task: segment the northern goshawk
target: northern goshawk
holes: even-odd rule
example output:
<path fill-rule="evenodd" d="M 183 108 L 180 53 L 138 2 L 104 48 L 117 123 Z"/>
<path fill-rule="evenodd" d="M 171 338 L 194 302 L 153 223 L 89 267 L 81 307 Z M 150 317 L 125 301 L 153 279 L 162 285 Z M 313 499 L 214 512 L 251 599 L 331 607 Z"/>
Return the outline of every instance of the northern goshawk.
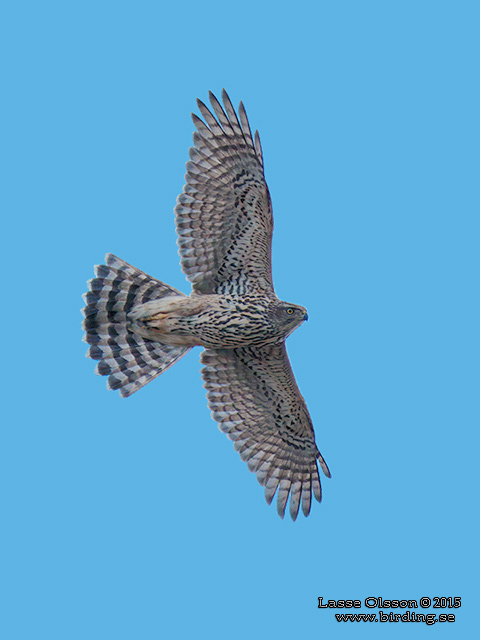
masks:
<path fill-rule="evenodd" d="M 193 289 L 189 296 L 146 274 L 111 254 L 107 254 L 104 265 L 96 266 L 85 300 L 83 327 L 86 333 L 84 339 L 90 346 L 86 356 L 99 361 L 95 372 L 108 376 L 107 388 L 119 390 L 121 397 L 129 396 L 174 364 L 194 346 L 204 347 L 201 357 L 203 379 L 212 416 L 264 487 L 268 504 L 277 492 L 277 512 L 283 518 L 288 498 L 291 517 L 296 520 L 300 505 L 304 514 L 309 515 L 312 495 L 320 502 L 321 490 L 317 460 L 326 476 L 331 477 L 328 468 L 316 445 L 311 418 L 296 383 L 286 352 L 285 339 L 308 317 L 304 307 L 278 300 L 274 292 L 271 270 L 272 206 L 264 175 L 262 151 L 258 131 L 252 136 L 244 106 L 240 103 L 237 115 L 227 94 L 223 91 L 223 108 L 211 92 L 210 97 L 213 113 L 199 100 L 198 107 L 205 121 L 192 114 L 196 130 L 187 165 L 186 182 L 175 209 L 181 266 Z"/>

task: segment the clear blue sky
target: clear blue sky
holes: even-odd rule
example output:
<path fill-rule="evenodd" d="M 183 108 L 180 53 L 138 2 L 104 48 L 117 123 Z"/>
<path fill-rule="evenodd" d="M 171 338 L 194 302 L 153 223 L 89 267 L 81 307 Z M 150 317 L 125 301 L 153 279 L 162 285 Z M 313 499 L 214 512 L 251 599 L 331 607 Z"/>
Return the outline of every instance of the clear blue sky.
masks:
<path fill-rule="evenodd" d="M 1 637 L 7 640 L 78 640 L 186 638 L 299 638 L 472 637 L 478 604 L 478 310 L 479 176 L 478 2 L 249 2 L 239 3 L 18 2 L 1 11 L 2 105 L 3 411 L 1 434 Z M 189 290 L 178 263 L 173 216 L 175 198 L 182 188 L 196 100 L 227 88 L 235 105 L 243 99 L 253 128 L 259 128 L 275 214 L 274 277 L 278 297 L 306 306 L 311 320 L 288 340 L 289 355 L 315 425 L 318 444 L 333 474 L 323 481 L 324 501 L 294 523 L 266 505 L 261 487 L 209 416 L 200 377 L 199 348 L 129 400 L 107 391 L 81 341 L 81 293 L 107 250 L 181 290 Z M 326 599 L 462 597 L 455 623 L 436 623 L 434 632 L 424 623 L 337 623 L 333 612 L 317 609 L 319 595 Z"/>

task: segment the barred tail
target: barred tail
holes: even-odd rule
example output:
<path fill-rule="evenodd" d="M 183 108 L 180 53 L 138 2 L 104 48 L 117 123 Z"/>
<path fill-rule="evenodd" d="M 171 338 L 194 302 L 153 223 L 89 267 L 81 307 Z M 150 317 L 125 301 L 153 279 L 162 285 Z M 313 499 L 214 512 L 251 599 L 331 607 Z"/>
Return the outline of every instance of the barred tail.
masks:
<path fill-rule="evenodd" d="M 172 295 L 185 295 L 177 290 L 135 268 L 112 254 L 107 254 L 105 258 L 106 265 L 96 265 L 95 270 L 96 277 L 88 282 L 90 291 L 83 295 L 86 305 L 82 311 L 85 317 L 82 325 L 86 334 L 83 339 L 90 345 L 86 356 L 99 361 L 95 370 L 98 375 L 108 375 L 107 388 L 118 389 L 122 398 L 132 394 L 171 366 L 189 351 L 189 347 L 175 347 L 147 340 L 129 331 L 127 325 L 127 315 L 134 305 Z"/>

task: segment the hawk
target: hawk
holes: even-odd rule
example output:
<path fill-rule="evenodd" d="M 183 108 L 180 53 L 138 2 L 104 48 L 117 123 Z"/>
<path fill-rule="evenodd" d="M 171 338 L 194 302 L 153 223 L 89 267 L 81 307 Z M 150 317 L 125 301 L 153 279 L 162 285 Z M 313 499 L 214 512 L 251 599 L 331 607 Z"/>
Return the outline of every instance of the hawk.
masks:
<path fill-rule="evenodd" d="M 312 495 L 321 502 L 321 487 L 317 461 L 328 478 L 330 472 L 316 445 L 312 421 L 291 369 L 285 346 L 285 339 L 308 318 L 304 307 L 279 300 L 275 295 L 271 273 L 272 205 L 264 174 L 262 149 L 258 132 L 252 135 L 244 106 L 240 103 L 237 115 L 225 90 L 222 94 L 223 105 L 210 93 L 211 111 L 201 100 L 196 101 L 203 120 L 192 113 L 195 128 L 183 191 L 178 197 L 175 210 L 181 268 L 193 287 L 189 296 L 150 276 L 111 254 L 106 254 L 105 265 L 98 265 L 84 297 L 84 340 L 90 345 L 86 356 L 98 361 L 96 374 L 108 376 L 107 386 L 126 398 L 169 368 L 195 346 L 201 346 L 202 375 L 211 414 L 265 490 L 266 501 L 270 504 L 277 493 L 277 512 L 283 519 L 288 499 L 290 516 L 295 520 L 301 507 L 305 517 L 310 513 Z"/>

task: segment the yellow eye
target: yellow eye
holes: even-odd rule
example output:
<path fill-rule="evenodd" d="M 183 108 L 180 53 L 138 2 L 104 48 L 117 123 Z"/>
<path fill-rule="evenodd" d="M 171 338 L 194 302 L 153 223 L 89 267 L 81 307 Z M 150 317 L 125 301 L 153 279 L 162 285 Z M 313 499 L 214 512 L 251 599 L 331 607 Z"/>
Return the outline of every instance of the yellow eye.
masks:
<path fill-rule="evenodd" d="M 288 308 L 287 307 L 286 312 L 289 315 L 293 315 L 294 313 L 294 309 L 292 308 Z"/>

